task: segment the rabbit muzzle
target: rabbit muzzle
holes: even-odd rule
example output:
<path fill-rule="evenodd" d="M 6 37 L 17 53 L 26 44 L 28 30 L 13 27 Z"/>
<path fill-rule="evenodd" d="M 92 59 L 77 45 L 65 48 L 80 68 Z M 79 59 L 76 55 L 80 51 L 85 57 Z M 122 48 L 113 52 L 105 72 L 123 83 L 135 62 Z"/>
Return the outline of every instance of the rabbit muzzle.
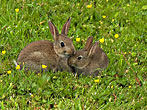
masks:
<path fill-rule="evenodd" d="M 75 53 L 75 49 L 69 49 L 65 51 L 63 51 L 64 55 L 70 57 L 74 55 Z"/>

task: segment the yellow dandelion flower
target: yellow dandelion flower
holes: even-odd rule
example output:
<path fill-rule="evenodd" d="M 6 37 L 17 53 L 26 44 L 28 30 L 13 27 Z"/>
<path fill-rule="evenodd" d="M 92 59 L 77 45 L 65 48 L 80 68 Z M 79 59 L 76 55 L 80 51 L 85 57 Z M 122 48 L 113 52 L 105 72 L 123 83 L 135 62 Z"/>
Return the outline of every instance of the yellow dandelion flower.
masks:
<path fill-rule="evenodd" d="M 80 3 L 77 3 L 77 6 L 80 6 Z"/>
<path fill-rule="evenodd" d="M 28 94 L 33 98 L 35 96 L 31 93 Z"/>
<path fill-rule="evenodd" d="M 46 65 L 42 65 L 43 70 L 44 69 L 48 67 Z"/>
<path fill-rule="evenodd" d="M 99 40 L 100 43 L 104 43 L 104 38 L 103 38 Z"/>
<path fill-rule="evenodd" d="M 107 17 L 104 15 L 101 17 L 105 19 Z"/>
<path fill-rule="evenodd" d="M 103 22 L 101 21 L 98 22 L 101 24 L 103 24 Z"/>
<path fill-rule="evenodd" d="M 32 93 L 31 95 L 32 99 L 34 96 Z"/>
<path fill-rule="evenodd" d="M 108 0 L 105 1 L 108 2 Z"/>
<path fill-rule="evenodd" d="M 115 86 L 111 85 L 111 89 L 112 88 Z"/>
<path fill-rule="evenodd" d="M 128 52 L 124 52 L 125 56 L 127 53 Z"/>
<path fill-rule="evenodd" d="M 11 74 L 11 70 L 10 70 L 6 72 L 8 73 L 6 74 Z"/>
<path fill-rule="evenodd" d="M 129 21 L 130 20 L 126 20 L 127 24 Z"/>
<path fill-rule="evenodd" d="M 16 70 L 19 70 L 20 69 L 20 65 L 17 65 L 16 68 Z"/>
<path fill-rule="evenodd" d="M 6 52 L 4 49 L 2 52 L 3 55 L 7 53 Z"/>
<path fill-rule="evenodd" d="M 87 25 L 83 25 L 84 28 L 88 26 Z"/>
<path fill-rule="evenodd" d="M 38 73 L 38 76 L 41 76 L 41 73 Z"/>
<path fill-rule="evenodd" d="M 98 79 L 93 81 L 96 83 L 99 83 L 100 81 L 100 79 Z"/>
<path fill-rule="evenodd" d="M 115 34 L 114 37 L 117 38 L 119 37 L 119 34 Z"/>
<path fill-rule="evenodd" d="M 87 8 L 92 8 L 92 4 L 88 5 L 87 4 Z"/>
<path fill-rule="evenodd" d="M 17 9 L 16 7 L 15 12 L 18 13 L 19 11 L 18 7 Z"/>
<path fill-rule="evenodd" d="M 132 86 L 129 86 L 130 89 Z"/>
<path fill-rule="evenodd" d="M 127 4 L 128 8 L 130 5 L 131 4 Z"/>
<path fill-rule="evenodd" d="M 76 42 L 80 42 L 80 38 L 76 38 Z"/>
<path fill-rule="evenodd" d="M 2 81 L 4 80 L 0 80 L 0 84 Z"/>
<path fill-rule="evenodd" d="M 114 22 L 114 19 L 112 19 L 112 22 Z"/>

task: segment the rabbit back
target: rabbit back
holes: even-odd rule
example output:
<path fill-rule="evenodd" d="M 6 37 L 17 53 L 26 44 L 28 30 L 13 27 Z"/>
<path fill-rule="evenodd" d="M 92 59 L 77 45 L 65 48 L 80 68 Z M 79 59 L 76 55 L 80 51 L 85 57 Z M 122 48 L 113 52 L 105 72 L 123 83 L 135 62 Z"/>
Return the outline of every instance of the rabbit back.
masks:
<path fill-rule="evenodd" d="M 55 53 L 53 47 L 53 43 L 48 41 L 35 41 L 37 42 L 33 42 L 31 43 L 22 50 L 19 55 L 17 61 L 19 64 L 20 62 L 22 66 L 23 62 L 24 62 L 25 65 L 28 70 L 33 70 L 37 71 L 37 72 L 41 70 L 41 65 L 45 65 L 47 66 L 46 70 L 50 68 L 51 69 L 56 68 L 56 64 L 58 59 L 58 57 Z"/>

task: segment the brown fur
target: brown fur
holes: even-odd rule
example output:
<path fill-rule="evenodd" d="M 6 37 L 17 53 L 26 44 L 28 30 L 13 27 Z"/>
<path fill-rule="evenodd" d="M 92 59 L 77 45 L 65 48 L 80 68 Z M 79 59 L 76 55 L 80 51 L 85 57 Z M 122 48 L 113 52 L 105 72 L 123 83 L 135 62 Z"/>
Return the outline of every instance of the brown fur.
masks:
<path fill-rule="evenodd" d="M 69 56 L 74 54 L 75 53 L 75 49 L 73 45 L 72 40 L 67 37 L 67 34 L 66 36 L 69 26 L 70 22 L 70 18 L 64 25 L 62 31 L 63 31 L 62 34 L 59 34 L 57 29 L 54 25 L 53 23 L 49 22 L 49 24 L 50 30 L 53 36 L 54 40 L 54 42 L 46 41 L 39 41 L 33 42 L 31 43 L 22 50 L 19 55 L 17 61 L 22 67 L 24 62 L 25 68 L 25 70 L 32 70 L 36 72 L 41 72 L 39 71 L 45 70 L 46 71 L 51 70 L 55 72 L 64 70 L 65 71 L 72 72 L 72 70 L 67 64 L 67 60 Z M 47 67 L 46 69 L 42 69 L 42 65 L 46 65 Z M 65 46 L 63 47 L 61 47 L 61 42 L 64 42 Z M 63 61 L 61 60 L 64 59 Z"/>
<path fill-rule="evenodd" d="M 91 75 L 96 76 L 99 72 L 100 71 L 103 69 L 105 69 L 107 67 L 109 63 L 107 55 L 105 54 L 103 50 L 99 47 L 98 46 L 98 42 L 96 42 L 93 46 L 92 44 L 92 39 L 93 38 L 88 38 L 86 45 L 88 47 L 84 47 L 86 48 L 86 50 L 84 49 L 77 51 L 75 55 L 69 58 L 68 62 L 70 66 L 72 66 L 77 70 L 75 71 L 79 74 L 87 75 Z M 79 60 L 78 57 L 81 56 L 83 57 Z M 90 39 L 91 39 L 90 41 L 89 39 Z"/>

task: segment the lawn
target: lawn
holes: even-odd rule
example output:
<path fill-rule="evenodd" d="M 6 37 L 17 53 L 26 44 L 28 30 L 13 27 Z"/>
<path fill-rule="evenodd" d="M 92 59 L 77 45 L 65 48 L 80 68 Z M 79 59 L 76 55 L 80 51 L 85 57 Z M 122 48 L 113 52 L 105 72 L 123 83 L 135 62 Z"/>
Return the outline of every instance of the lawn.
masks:
<path fill-rule="evenodd" d="M 62 109 L 66 110 L 70 109 L 75 110 L 94 110 L 98 109 L 123 110 L 133 109 L 134 110 L 143 110 L 147 109 L 147 0 L 99 0 L 95 1 L 85 0 L 79 1 L 81 0 L 0 0 L 0 109 L 4 110 L 7 109 L 25 109 L 29 110 L 50 109 Z M 65 72 L 45 72 L 36 74 L 30 71 L 25 73 L 23 70 L 17 70 L 12 60 L 16 60 L 21 50 L 28 44 L 34 41 L 43 40 L 47 40 L 54 41 L 48 27 L 48 20 L 52 21 L 57 27 L 60 32 L 64 23 L 66 22 L 69 17 L 71 17 L 71 24 L 69 30 L 68 35 L 73 41 L 75 48 L 79 49 L 83 48 L 88 37 L 93 36 L 95 41 L 100 41 L 100 46 L 106 53 L 109 59 L 109 66 L 96 77 L 84 76 L 78 76 Z M 80 38 L 80 42 L 76 42 L 76 38 Z"/>

